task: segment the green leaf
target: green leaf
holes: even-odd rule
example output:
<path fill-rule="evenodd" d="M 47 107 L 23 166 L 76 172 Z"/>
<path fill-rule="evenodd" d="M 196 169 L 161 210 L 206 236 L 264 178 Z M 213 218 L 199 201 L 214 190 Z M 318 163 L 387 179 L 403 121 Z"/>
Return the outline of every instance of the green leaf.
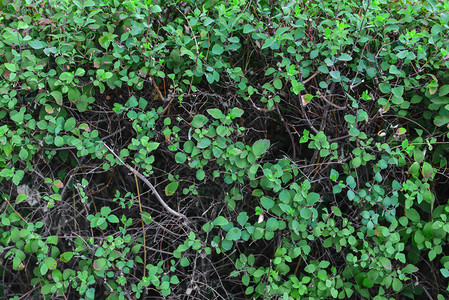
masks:
<path fill-rule="evenodd" d="M 402 97 L 402 96 L 404 92 L 404 87 L 402 86 L 398 86 L 400 87 L 396 87 L 391 90 L 393 94 L 397 97 Z"/>
<path fill-rule="evenodd" d="M 204 126 L 208 121 L 209 119 L 205 116 L 201 114 L 198 114 L 194 116 L 192 120 L 191 125 L 192 126 L 196 128 L 200 128 Z"/>
<path fill-rule="evenodd" d="M 224 226 L 228 224 L 229 222 L 226 218 L 222 216 L 218 216 L 213 222 L 213 225 L 218 226 Z"/>
<path fill-rule="evenodd" d="M 320 199 L 320 195 L 314 192 L 312 192 L 308 194 L 306 198 L 306 201 L 308 205 L 312 205 L 319 201 Z"/>
<path fill-rule="evenodd" d="M 448 278 L 449 276 L 449 270 L 447 269 L 442 269 L 444 268 L 440 269 L 441 274 L 446 278 Z"/>
<path fill-rule="evenodd" d="M 119 221 L 118 217 L 112 214 L 108 216 L 108 221 L 111 223 L 119 223 Z"/>
<path fill-rule="evenodd" d="M 106 270 L 108 266 L 108 262 L 106 258 L 99 258 L 95 260 L 94 260 L 93 264 L 93 268 L 98 271 Z"/>
<path fill-rule="evenodd" d="M 63 104 L 62 93 L 59 91 L 54 91 L 50 93 L 51 97 L 52 95 L 58 105 L 62 105 Z"/>
<path fill-rule="evenodd" d="M 45 265 L 46 265 L 49 270 L 53 270 L 57 267 L 57 263 L 55 259 L 52 257 L 46 257 L 44 260 Z"/>
<path fill-rule="evenodd" d="M 68 132 L 72 131 L 75 128 L 76 124 L 76 119 L 73 117 L 68 118 L 65 122 L 64 127 L 64 129 L 67 133 Z"/>
<path fill-rule="evenodd" d="M 331 209 L 334 214 L 339 217 L 343 216 L 342 215 L 340 208 L 336 206 L 332 206 Z"/>
<path fill-rule="evenodd" d="M 74 256 L 74 252 L 65 252 L 60 255 L 60 260 L 64 262 L 66 262 L 70 261 L 73 256 Z"/>
<path fill-rule="evenodd" d="M 235 240 L 233 241 L 240 239 L 242 233 L 240 229 L 236 227 L 232 227 L 228 232 L 226 236 L 226 239 L 231 240 Z"/>
<path fill-rule="evenodd" d="M 211 144 L 211 140 L 207 138 L 203 138 L 198 142 L 197 146 L 198 148 L 203 149 L 209 147 Z"/>
<path fill-rule="evenodd" d="M 277 220 L 274 218 L 269 218 L 267 221 L 266 225 L 266 229 L 272 231 L 274 231 L 278 229 L 279 228 L 279 224 L 278 220 Z"/>
<path fill-rule="evenodd" d="M 419 174 L 419 172 L 420 166 L 418 162 L 414 162 L 409 168 L 409 172 L 411 175 L 415 175 L 415 176 Z"/>
<path fill-rule="evenodd" d="M 43 295 L 47 295 L 51 293 L 52 293 L 53 289 L 55 285 L 54 283 L 48 283 L 44 285 L 41 288 L 41 292 Z"/>
<path fill-rule="evenodd" d="M 420 216 L 418 212 L 413 208 L 408 208 L 410 209 L 406 209 L 405 212 L 406 217 L 413 222 L 419 222 L 420 220 Z"/>
<path fill-rule="evenodd" d="M 60 147 L 64 145 L 64 139 L 60 136 L 56 136 L 54 139 L 54 143 L 56 147 Z"/>
<path fill-rule="evenodd" d="M 440 87 L 439 90 L 439 95 L 440 97 L 449 94 L 449 85 L 444 85 Z"/>
<path fill-rule="evenodd" d="M 27 195 L 23 194 L 19 194 L 16 198 L 16 204 L 18 204 L 27 199 L 28 197 Z"/>
<path fill-rule="evenodd" d="M 312 211 L 311 209 L 307 207 L 303 207 L 300 211 L 300 213 L 301 217 L 305 219 L 309 219 L 312 215 Z"/>
<path fill-rule="evenodd" d="M 379 88 L 382 93 L 387 94 L 391 91 L 391 87 L 389 83 L 387 82 L 383 82 L 379 84 Z"/>
<path fill-rule="evenodd" d="M 178 181 L 174 181 L 170 183 L 165 187 L 165 192 L 166 196 L 170 196 L 173 195 L 176 191 L 178 187 L 179 183 Z"/>
<path fill-rule="evenodd" d="M 177 152 L 175 155 L 175 161 L 180 164 L 184 163 L 185 162 L 187 158 L 186 154 L 185 154 L 182 152 Z"/>
<path fill-rule="evenodd" d="M 245 25 L 244 25 L 243 29 L 243 33 L 245 34 L 250 33 L 256 30 L 254 28 L 252 25 L 248 24 L 247 24 Z"/>
<path fill-rule="evenodd" d="M 141 214 L 141 217 L 145 224 L 150 224 L 154 221 L 153 220 L 151 216 L 148 212 L 144 212 L 144 210 Z"/>
<path fill-rule="evenodd" d="M 282 89 L 283 84 L 281 79 L 278 78 L 274 80 L 273 85 L 275 88 L 279 90 Z"/>
<path fill-rule="evenodd" d="M 275 204 L 274 200 L 271 199 L 265 196 L 263 196 L 262 198 L 261 196 L 260 202 L 261 200 L 261 205 L 267 210 L 271 209 L 274 205 Z"/>
<path fill-rule="evenodd" d="M 397 278 L 394 278 L 393 280 L 392 287 L 395 292 L 398 292 L 402 290 L 403 286 L 402 282 Z"/>
<path fill-rule="evenodd" d="M 47 240 L 46 240 L 48 244 L 50 244 L 57 245 L 58 241 L 58 237 L 56 236 L 51 236 L 47 237 Z"/>
<path fill-rule="evenodd" d="M 340 71 L 331 71 L 330 74 L 333 79 L 339 80 L 341 79 L 341 75 Z"/>
<path fill-rule="evenodd" d="M 31 48 L 36 49 L 41 49 L 46 47 L 48 45 L 44 42 L 43 42 L 36 40 L 32 40 L 34 41 L 29 41 L 28 44 Z"/>
<path fill-rule="evenodd" d="M 214 46 L 212 48 L 212 53 L 216 55 L 221 55 L 224 51 L 224 49 L 222 45 L 218 44 L 214 44 Z"/>
<path fill-rule="evenodd" d="M 238 215 L 237 219 L 237 223 L 238 221 L 239 225 L 243 227 L 246 223 L 248 221 L 248 217 L 247 212 L 242 212 Z"/>
<path fill-rule="evenodd" d="M 4 65 L 8 70 L 12 72 L 16 72 L 18 69 L 17 65 L 16 64 L 6 63 Z"/>
<path fill-rule="evenodd" d="M 233 107 L 235 108 L 232 108 L 229 114 L 232 119 L 241 117 L 243 115 L 244 111 L 241 109 L 237 107 Z"/>
<path fill-rule="evenodd" d="M 187 257 L 182 257 L 180 261 L 180 265 L 184 267 L 186 267 L 190 265 L 190 263 Z"/>
<path fill-rule="evenodd" d="M 343 61 L 351 61 L 352 59 L 352 58 L 349 54 L 343 53 L 338 59 L 338 60 Z"/>
<path fill-rule="evenodd" d="M 213 118 L 217 119 L 221 119 L 225 117 L 225 116 L 220 109 L 212 108 L 214 109 L 209 109 L 207 110 L 208 114 L 212 116 Z"/>
<path fill-rule="evenodd" d="M 258 158 L 267 150 L 270 145 L 270 141 L 266 139 L 262 139 L 258 140 L 253 144 L 252 149 L 253 154 Z"/>
<path fill-rule="evenodd" d="M 24 148 L 22 147 L 19 153 L 19 158 L 22 160 L 26 160 L 28 156 L 28 151 Z"/>
<path fill-rule="evenodd" d="M 422 172 L 421 172 L 423 177 L 427 179 L 429 179 L 433 174 L 433 170 L 432 166 L 428 162 L 424 162 L 422 168 Z"/>
<path fill-rule="evenodd" d="M 271 37 L 270 37 L 266 39 L 262 47 L 260 48 L 263 49 L 272 47 L 275 43 L 275 40 Z"/>
<path fill-rule="evenodd" d="M 118 35 L 107 32 L 102 34 L 104 35 L 98 39 L 100 46 L 107 50 L 110 44 L 114 39 Z"/>
<path fill-rule="evenodd" d="M 201 169 L 198 169 L 196 173 L 196 178 L 201 181 L 204 180 L 205 176 L 205 171 Z"/>
<path fill-rule="evenodd" d="M 105 217 L 107 217 L 111 212 L 111 208 L 108 206 L 103 206 L 100 211 L 101 215 Z"/>
<path fill-rule="evenodd" d="M 402 273 L 414 273 L 418 271 L 419 269 L 419 268 L 412 264 L 408 264 L 403 268 L 402 269 Z"/>

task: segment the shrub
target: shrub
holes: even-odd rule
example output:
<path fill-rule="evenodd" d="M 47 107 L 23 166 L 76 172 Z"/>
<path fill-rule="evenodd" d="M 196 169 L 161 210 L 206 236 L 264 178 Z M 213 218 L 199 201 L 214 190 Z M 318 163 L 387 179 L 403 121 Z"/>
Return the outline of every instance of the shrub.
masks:
<path fill-rule="evenodd" d="M 443 1 L 341 1 L 142 1 L 90 0 L 82 1 L 4 0 L 0 2 L 1 35 L 0 40 L 0 192 L 4 202 L 0 218 L 0 248 L 3 279 L 0 295 L 12 299 L 35 296 L 91 299 L 162 298 L 166 297 L 295 299 L 356 298 L 393 299 L 403 297 L 448 298 L 449 278 L 447 175 L 449 95 L 449 4 Z"/>

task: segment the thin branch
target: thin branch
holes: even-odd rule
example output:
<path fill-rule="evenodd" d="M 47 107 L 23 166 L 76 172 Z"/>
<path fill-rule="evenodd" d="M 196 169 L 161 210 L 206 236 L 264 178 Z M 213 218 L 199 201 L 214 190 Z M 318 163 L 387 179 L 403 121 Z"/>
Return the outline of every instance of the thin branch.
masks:
<path fill-rule="evenodd" d="M 129 165 L 124 162 L 123 161 L 110 147 L 105 144 L 107 143 L 103 143 L 103 144 L 116 158 L 134 174 L 144 182 L 151 190 L 161 204 L 168 212 L 174 216 L 181 218 L 189 222 L 188 218 L 183 214 L 176 211 L 169 207 L 166 203 L 162 198 L 155 188 L 149 181 L 148 179 L 135 169 Z"/>

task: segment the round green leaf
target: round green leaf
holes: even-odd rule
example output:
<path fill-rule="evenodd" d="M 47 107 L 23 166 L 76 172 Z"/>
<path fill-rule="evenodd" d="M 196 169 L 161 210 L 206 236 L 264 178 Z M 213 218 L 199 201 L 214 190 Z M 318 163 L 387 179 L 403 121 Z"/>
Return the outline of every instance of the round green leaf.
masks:
<path fill-rule="evenodd" d="M 175 156 L 175 161 L 180 164 L 181 164 L 185 162 L 187 158 L 186 154 L 185 154 L 182 152 L 177 152 Z"/>
<path fill-rule="evenodd" d="M 99 258 L 95 260 L 94 260 L 93 264 L 93 268 L 98 271 L 105 270 L 107 267 L 107 262 L 108 262 L 106 258 Z"/>
<path fill-rule="evenodd" d="M 211 140 L 207 138 L 202 138 L 204 139 L 201 139 L 198 143 L 197 147 L 201 149 L 207 148 L 207 147 L 211 145 Z"/>
<path fill-rule="evenodd" d="M 201 181 L 205 178 L 205 171 L 201 169 L 198 169 L 196 173 L 196 178 Z"/>
<path fill-rule="evenodd" d="M 253 144 L 252 149 L 253 154 L 257 157 L 259 157 L 267 150 L 270 145 L 270 141 L 266 139 L 260 139 L 262 140 L 258 140 Z"/>
<path fill-rule="evenodd" d="M 231 240 L 237 240 L 241 238 L 242 233 L 240 229 L 236 227 L 234 227 L 230 229 L 226 236 L 226 239 Z"/>

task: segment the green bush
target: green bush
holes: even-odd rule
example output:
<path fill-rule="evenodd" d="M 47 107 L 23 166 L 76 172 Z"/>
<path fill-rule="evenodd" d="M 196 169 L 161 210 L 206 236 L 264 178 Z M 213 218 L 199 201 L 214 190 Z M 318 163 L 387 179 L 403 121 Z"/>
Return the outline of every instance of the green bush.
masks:
<path fill-rule="evenodd" d="M 348 299 L 449 298 L 449 283 L 447 167 L 449 129 L 449 2 L 432 0 L 226 1 L 87 0 L 83 1 L 0 0 L 0 12 L 0 191 L 3 202 L 0 217 L 0 295 L 6 299 L 41 298 L 113 299 L 182 297 L 238 299 Z"/>

